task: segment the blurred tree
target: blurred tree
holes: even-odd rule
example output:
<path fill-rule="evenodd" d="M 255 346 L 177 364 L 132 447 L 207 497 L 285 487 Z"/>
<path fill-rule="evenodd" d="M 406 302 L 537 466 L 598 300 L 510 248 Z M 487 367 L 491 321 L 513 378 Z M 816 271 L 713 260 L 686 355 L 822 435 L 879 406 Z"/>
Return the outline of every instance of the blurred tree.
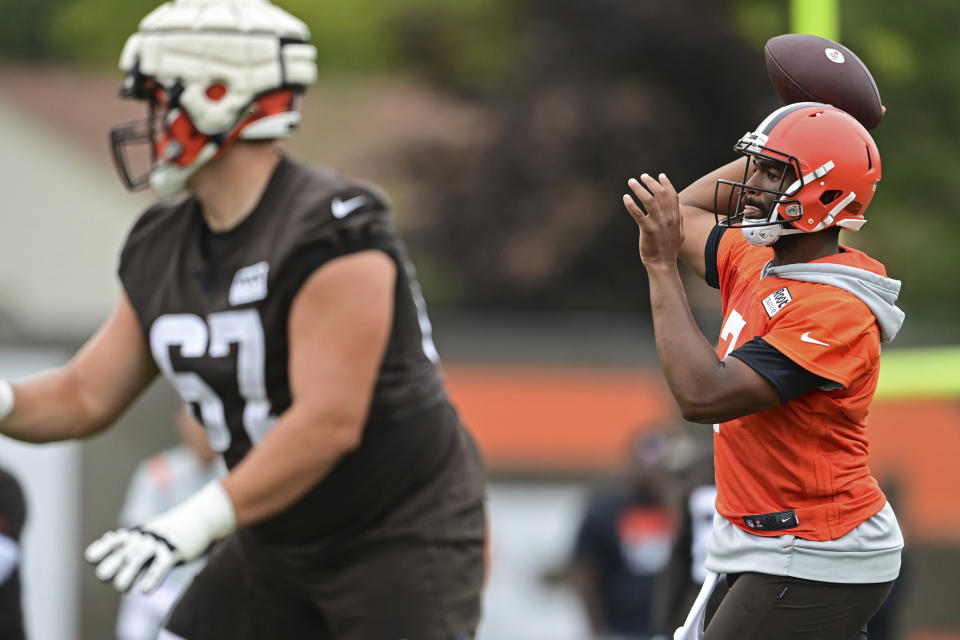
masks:
<path fill-rule="evenodd" d="M 507 30 L 512 4 L 487 0 L 395 0 L 387 3 L 377 0 L 277 0 L 278 4 L 304 20 L 311 29 L 320 67 L 325 73 L 344 73 L 394 71 L 399 68 L 417 69 L 424 59 L 435 61 L 428 67 L 434 80 L 471 88 L 507 66 L 514 35 Z M 114 63 L 125 40 L 135 29 L 140 19 L 160 3 L 156 0 L 36 0 L 37 10 L 29 3 L 0 0 L 0 7 L 8 3 L 25 16 L 29 15 L 38 33 L 49 32 L 32 50 L 51 51 L 59 57 L 87 62 Z M 15 14 L 15 24 L 28 24 L 28 19 Z M 437 76 L 438 60 L 448 71 Z"/>
<path fill-rule="evenodd" d="M 665 171 L 678 187 L 731 157 L 732 142 L 778 103 L 763 70 L 762 47 L 767 38 L 789 30 L 786 2 L 680 0 L 669 2 L 523 0 L 515 4 L 522 43 L 511 74 L 482 101 L 493 112 L 495 125 L 471 149 L 422 147 L 412 152 L 413 175 L 424 184 L 423 221 L 414 243 L 424 265 L 438 265 L 440 280 L 459 282 L 459 294 L 449 303 L 534 308 L 645 308 L 642 270 L 635 257 L 635 231 L 618 203 L 626 178 L 644 171 Z M 953 319 L 960 308 L 960 260 L 951 258 L 960 239 L 960 227 L 954 223 L 955 176 L 960 174 L 960 156 L 952 151 L 960 135 L 960 85 L 951 79 L 960 77 L 960 16 L 952 0 L 919 0 L 907 16 L 897 6 L 860 0 L 842 2 L 841 40 L 861 56 L 876 78 L 889 113 L 874 132 L 884 158 L 884 177 L 863 234 L 845 234 L 844 241 L 864 248 L 885 261 L 891 275 L 904 281 L 901 303 L 911 320 L 907 328 L 914 341 L 956 339 Z M 945 331 L 928 331 L 930 323 L 946 327 Z"/>
<path fill-rule="evenodd" d="M 786 0 L 650 0 L 571 0 L 560 3 L 542 0 L 276 0 L 304 18 L 312 29 L 323 74 L 414 73 L 439 89 L 487 110 L 491 117 L 470 146 L 418 146 L 409 150 L 410 177 L 422 186 L 416 243 L 426 284 L 442 282 L 449 303 L 511 307 L 645 308 L 642 270 L 635 256 L 635 232 L 618 203 L 626 178 L 644 171 L 666 171 L 678 186 L 730 157 L 731 143 L 777 103 L 763 71 L 761 48 L 766 39 L 789 29 Z M 846 0 L 841 3 L 841 38 L 871 67 L 889 112 L 875 134 L 884 157 L 884 177 L 864 234 L 847 234 L 845 241 L 868 249 L 887 262 L 891 274 L 904 280 L 902 302 L 911 317 L 952 322 L 960 305 L 960 260 L 949 258 L 960 239 L 953 213 L 960 157 L 952 149 L 959 137 L 960 78 L 960 16 L 953 0 L 916 0 L 907 13 L 898 4 Z M 157 0 L 0 0 L 0 55 L 33 60 L 50 58 L 114 65 L 123 42 Z"/>
<path fill-rule="evenodd" d="M 377 0 L 328 0 L 320 4 L 312 0 L 289 0 L 281 4 L 302 18 L 310 25 L 318 52 L 321 68 L 336 71 L 377 71 L 403 69 L 423 72 L 430 80 L 451 88 L 475 88 L 498 78 L 512 61 L 511 53 L 516 36 L 511 30 L 512 3 L 489 0 L 397 0 L 387 3 Z"/>
<path fill-rule="evenodd" d="M 47 57 L 51 54 L 48 34 L 49 16 L 57 5 L 63 4 L 63 0 L 31 0 L 27 2 L 20 0 L 0 0 L 0 56 L 33 60 Z"/>
<path fill-rule="evenodd" d="M 387 25 L 398 56 L 402 59 L 406 68 L 414 70 L 436 85 L 457 91 L 481 92 L 501 86 L 517 64 L 517 54 L 523 34 L 520 30 L 520 5 L 510 2 L 493 2 L 489 0 L 462 0 L 458 3 L 451 3 L 445 0 L 419 0 L 393 15 Z"/>
<path fill-rule="evenodd" d="M 135 31 L 140 19 L 160 3 L 153 0 L 58 0 L 54 11 L 48 16 L 49 48 L 58 57 L 88 63 L 116 64 L 123 46 L 128 36 Z"/>
<path fill-rule="evenodd" d="M 644 272 L 636 254 L 636 228 L 619 203 L 627 177 L 664 170 L 678 187 L 732 157 L 732 143 L 776 105 L 774 93 L 766 79 L 762 57 L 736 34 L 724 6 L 707 0 L 678 0 L 668 3 L 636 2 L 632 0 L 524 0 L 516 4 L 525 39 L 513 69 L 498 90 L 483 98 L 495 115 L 495 125 L 470 148 L 422 147 L 411 153 L 412 172 L 425 187 L 421 225 L 413 237 L 423 265 L 443 264 L 444 276 L 460 282 L 460 296 L 449 303 L 520 308 L 647 308 L 643 288 Z M 429 283 L 430 271 L 420 268 Z"/>
<path fill-rule="evenodd" d="M 941 323 L 951 328 L 946 337 L 957 340 L 956 317 L 960 307 L 960 260 L 956 259 L 959 241 L 957 177 L 960 173 L 960 156 L 955 151 L 960 138 L 960 38 L 960 13 L 952 0 L 916 0 L 905 13 L 883 3 L 860 1 L 842 3 L 845 40 L 867 63 L 874 72 L 888 113 L 874 132 L 883 157 L 883 175 L 875 206 L 871 206 L 863 244 L 885 260 L 892 274 L 904 281 L 902 300 L 909 317 Z"/>

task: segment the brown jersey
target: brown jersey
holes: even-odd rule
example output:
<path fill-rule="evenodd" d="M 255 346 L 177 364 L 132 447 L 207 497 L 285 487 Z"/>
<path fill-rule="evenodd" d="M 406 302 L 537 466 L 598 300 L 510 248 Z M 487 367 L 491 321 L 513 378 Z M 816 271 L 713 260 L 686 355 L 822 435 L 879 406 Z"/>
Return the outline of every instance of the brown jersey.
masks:
<path fill-rule="evenodd" d="M 331 473 L 294 506 L 253 528 L 253 534 L 274 544 L 322 541 L 324 545 L 386 535 L 443 536 L 444 515 L 458 512 L 482 499 L 482 466 L 474 444 L 459 423 L 444 392 L 419 287 L 403 247 L 391 228 L 390 211 L 376 190 L 327 170 L 301 165 L 283 157 L 257 206 L 242 223 L 227 233 L 215 234 L 208 229 L 194 197 L 160 202 L 145 212 L 131 231 L 121 256 L 120 278 L 139 319 L 157 365 L 205 427 L 211 442 L 232 469 L 270 430 L 274 422 L 291 404 L 288 376 L 288 319 L 291 303 L 306 279 L 326 262 L 352 252 L 373 249 L 386 253 L 398 264 L 392 330 L 378 376 L 361 446 L 344 457 Z"/>
<path fill-rule="evenodd" d="M 3 546 L 12 546 L 17 549 L 16 560 L 12 567 L 7 567 L 9 573 L 4 576 L 0 572 L 0 638 L 12 640 L 22 640 L 25 636 L 21 600 L 21 583 L 19 563 L 19 552 L 22 531 L 26 521 L 26 505 L 23 491 L 17 479 L 5 470 L 0 469 L 0 536 L 4 537 Z"/>

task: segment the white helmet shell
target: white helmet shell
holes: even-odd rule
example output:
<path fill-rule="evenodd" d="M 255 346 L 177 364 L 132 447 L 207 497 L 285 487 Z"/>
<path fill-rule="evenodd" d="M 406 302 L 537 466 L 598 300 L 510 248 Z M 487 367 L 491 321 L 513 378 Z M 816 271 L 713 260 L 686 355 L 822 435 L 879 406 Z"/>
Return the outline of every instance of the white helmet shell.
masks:
<path fill-rule="evenodd" d="M 287 86 L 307 87 L 317 79 L 316 48 L 308 43 L 310 36 L 309 30 L 303 22 L 265 0 L 174 0 L 160 6 L 141 21 L 138 32 L 129 38 L 121 55 L 120 68 L 129 74 L 136 66 L 141 74 L 152 77 L 167 89 L 179 83 L 184 89 L 178 101 L 198 131 L 208 135 L 225 134 L 234 128 L 252 101 L 261 94 Z M 284 113 L 283 123 L 260 122 L 248 132 L 244 132 L 243 138 L 274 138 L 288 135 L 298 119 Z M 208 96 L 208 88 L 218 84 L 225 91 Z"/>

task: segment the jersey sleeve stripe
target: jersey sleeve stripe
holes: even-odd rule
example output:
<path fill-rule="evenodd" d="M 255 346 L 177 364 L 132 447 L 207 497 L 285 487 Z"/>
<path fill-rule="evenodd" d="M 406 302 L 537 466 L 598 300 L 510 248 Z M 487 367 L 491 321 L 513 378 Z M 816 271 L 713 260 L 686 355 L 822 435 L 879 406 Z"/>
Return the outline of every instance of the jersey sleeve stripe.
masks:
<path fill-rule="evenodd" d="M 724 233 L 727 231 L 727 227 L 718 226 L 714 227 L 711 231 L 705 246 L 704 258 L 705 260 L 705 280 L 707 284 L 716 289 L 720 289 L 718 262 L 719 245 Z"/>
<path fill-rule="evenodd" d="M 833 382 L 807 370 L 789 358 L 758 336 L 732 351 L 730 355 L 742 361 L 767 380 L 776 388 L 784 404 L 808 392 Z"/>

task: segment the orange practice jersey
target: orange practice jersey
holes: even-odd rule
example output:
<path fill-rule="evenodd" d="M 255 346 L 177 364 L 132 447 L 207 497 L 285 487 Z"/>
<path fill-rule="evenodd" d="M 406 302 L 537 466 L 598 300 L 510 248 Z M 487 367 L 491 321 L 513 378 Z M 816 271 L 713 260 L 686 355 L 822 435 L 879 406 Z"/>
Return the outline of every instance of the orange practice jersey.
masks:
<path fill-rule="evenodd" d="M 833 391 L 815 390 L 779 406 L 720 424 L 715 435 L 716 480 L 718 488 L 717 511 L 733 524 L 753 534 L 771 536 L 790 534 L 806 539 L 822 541 L 839 538 L 879 511 L 887 501 L 868 468 L 867 414 L 879 374 L 880 334 L 874 315 L 856 295 L 834 286 L 771 277 L 761 278 L 761 269 L 773 256 L 772 248 L 751 246 L 736 230 L 724 233 L 717 248 L 717 265 L 724 317 L 718 348 L 720 358 L 758 336 L 805 370 L 844 386 Z M 760 531 L 748 527 L 743 517 L 794 509 L 799 525 L 786 530 Z M 812 262 L 847 265 L 886 276 L 883 265 L 860 251 L 844 247 L 844 251 Z"/>

